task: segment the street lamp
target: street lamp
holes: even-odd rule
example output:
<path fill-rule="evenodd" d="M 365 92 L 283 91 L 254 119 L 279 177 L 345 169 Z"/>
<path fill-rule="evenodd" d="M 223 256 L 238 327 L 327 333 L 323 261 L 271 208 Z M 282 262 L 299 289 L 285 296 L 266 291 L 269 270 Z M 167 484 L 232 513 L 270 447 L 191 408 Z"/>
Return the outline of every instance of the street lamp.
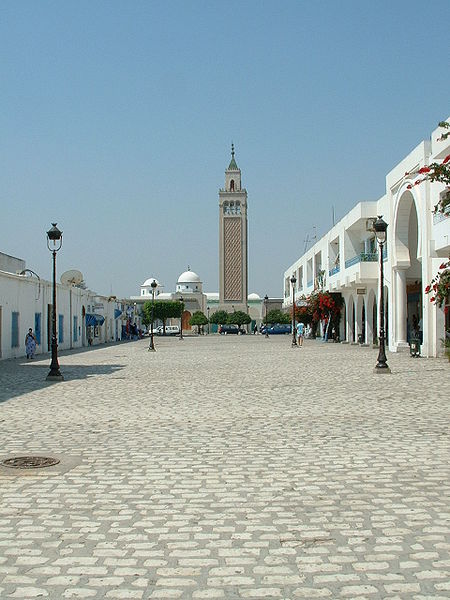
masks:
<path fill-rule="evenodd" d="M 151 331 L 150 344 L 148 350 L 151 351 L 156 351 L 156 349 L 154 343 L 154 302 L 155 290 L 158 284 L 157 283 L 155 279 L 153 279 L 150 285 L 151 285 L 152 297 L 151 318 Z"/>
<path fill-rule="evenodd" d="M 385 349 L 384 311 L 384 281 L 383 258 L 383 249 L 386 241 L 387 223 L 382 219 L 382 215 L 377 217 L 379 218 L 375 221 L 373 226 L 379 246 L 380 274 L 380 311 L 379 340 L 380 342 L 377 363 L 374 369 L 375 373 L 391 373 L 390 369 L 387 364 Z"/>
<path fill-rule="evenodd" d="M 208 326 L 208 336 L 210 333 L 210 308 L 211 307 L 207 306 L 207 310 Z"/>
<path fill-rule="evenodd" d="M 264 298 L 265 314 L 265 338 L 269 338 L 268 330 L 267 313 L 268 305 L 268 301 L 269 299 L 267 293 Z"/>
<path fill-rule="evenodd" d="M 184 297 L 180 296 L 180 302 L 181 306 L 180 315 L 180 335 L 179 340 L 182 341 L 183 341 L 184 337 L 183 339 L 183 309 L 184 307 L 183 302 L 183 298 Z"/>
<path fill-rule="evenodd" d="M 297 280 L 294 273 L 292 275 L 290 279 L 290 280 L 292 287 L 292 331 L 293 335 L 292 340 L 292 348 L 297 347 L 296 335 L 295 328 L 295 285 Z"/>
<path fill-rule="evenodd" d="M 51 350 L 52 359 L 51 360 L 50 370 L 46 379 L 53 381 L 61 381 L 64 379 L 60 371 L 57 354 L 56 319 L 56 253 L 62 248 L 62 232 L 57 228 L 56 223 L 52 223 L 52 228 L 47 233 L 47 245 L 53 256 L 53 289 L 52 312 L 52 327 Z"/>

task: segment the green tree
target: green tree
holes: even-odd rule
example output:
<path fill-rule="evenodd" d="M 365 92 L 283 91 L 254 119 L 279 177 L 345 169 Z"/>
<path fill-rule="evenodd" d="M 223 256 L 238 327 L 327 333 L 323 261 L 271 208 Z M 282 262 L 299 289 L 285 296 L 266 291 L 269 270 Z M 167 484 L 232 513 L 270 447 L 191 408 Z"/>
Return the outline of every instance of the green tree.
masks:
<path fill-rule="evenodd" d="M 251 317 L 246 313 L 242 311 L 235 311 L 233 312 L 228 314 L 227 324 L 234 324 L 238 325 L 239 328 L 243 325 L 251 323 Z"/>
<path fill-rule="evenodd" d="M 163 323 L 163 333 L 165 336 L 165 331 L 166 321 L 171 318 L 180 318 L 184 309 L 184 303 L 177 301 L 171 301 L 155 300 L 154 304 L 150 301 L 146 302 L 143 307 L 143 311 L 144 317 L 143 321 L 147 326 L 152 322 L 152 305 L 153 307 L 153 322 L 160 319 Z"/>
<path fill-rule="evenodd" d="M 291 322 L 291 317 L 288 313 L 284 313 L 278 309 L 272 309 L 267 314 L 267 318 L 263 319 L 265 323 L 274 324 L 287 324 Z"/>
<path fill-rule="evenodd" d="M 197 330 L 199 334 L 200 334 L 203 329 L 203 326 L 208 323 L 208 320 L 206 316 L 200 311 L 195 311 L 197 312 L 194 312 L 189 321 L 190 326 L 197 326 Z"/>
<path fill-rule="evenodd" d="M 228 322 L 228 315 L 227 311 L 224 310 L 220 310 L 215 312 L 210 316 L 210 323 L 217 324 L 224 324 Z"/>

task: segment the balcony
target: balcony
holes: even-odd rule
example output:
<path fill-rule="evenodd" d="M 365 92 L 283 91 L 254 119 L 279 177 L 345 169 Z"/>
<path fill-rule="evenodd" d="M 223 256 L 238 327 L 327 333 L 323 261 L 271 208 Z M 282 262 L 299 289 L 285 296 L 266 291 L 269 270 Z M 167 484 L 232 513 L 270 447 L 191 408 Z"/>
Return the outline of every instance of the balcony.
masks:
<path fill-rule="evenodd" d="M 362 252 L 351 259 L 345 261 L 345 268 L 348 268 L 352 266 L 361 262 L 378 262 L 378 252 Z M 385 253 L 383 251 L 383 259 Z"/>
<path fill-rule="evenodd" d="M 329 275 L 330 277 L 340 272 L 340 265 L 336 265 L 336 266 L 329 270 Z"/>
<path fill-rule="evenodd" d="M 433 225 L 440 223 L 450 217 L 450 204 L 448 204 L 445 208 L 443 212 L 434 212 L 433 217 Z"/>

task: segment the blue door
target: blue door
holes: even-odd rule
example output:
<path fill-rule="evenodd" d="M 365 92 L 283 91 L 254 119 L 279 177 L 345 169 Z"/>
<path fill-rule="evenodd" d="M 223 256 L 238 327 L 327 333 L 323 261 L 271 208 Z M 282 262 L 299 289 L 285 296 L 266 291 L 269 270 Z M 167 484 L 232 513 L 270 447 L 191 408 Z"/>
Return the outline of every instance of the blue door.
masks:
<path fill-rule="evenodd" d="M 59 314 L 61 315 L 59 315 L 58 324 L 59 324 L 58 331 L 58 343 L 63 343 L 64 341 L 64 315 Z"/>
<path fill-rule="evenodd" d="M 34 331 L 36 339 L 37 344 L 40 345 L 41 343 L 41 313 L 35 313 L 35 324 Z"/>

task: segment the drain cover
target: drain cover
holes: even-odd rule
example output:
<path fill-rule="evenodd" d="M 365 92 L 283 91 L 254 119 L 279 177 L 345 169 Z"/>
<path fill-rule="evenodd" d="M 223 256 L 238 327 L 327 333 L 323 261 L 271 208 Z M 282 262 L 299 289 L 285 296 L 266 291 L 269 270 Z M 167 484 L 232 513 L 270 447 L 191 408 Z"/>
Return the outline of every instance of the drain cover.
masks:
<path fill-rule="evenodd" d="M 49 457 L 33 456 L 24 456 L 22 457 L 16 457 L 4 460 L 0 464 L 6 467 L 12 468 L 25 469 L 43 468 L 52 466 L 57 465 L 61 460 Z"/>

